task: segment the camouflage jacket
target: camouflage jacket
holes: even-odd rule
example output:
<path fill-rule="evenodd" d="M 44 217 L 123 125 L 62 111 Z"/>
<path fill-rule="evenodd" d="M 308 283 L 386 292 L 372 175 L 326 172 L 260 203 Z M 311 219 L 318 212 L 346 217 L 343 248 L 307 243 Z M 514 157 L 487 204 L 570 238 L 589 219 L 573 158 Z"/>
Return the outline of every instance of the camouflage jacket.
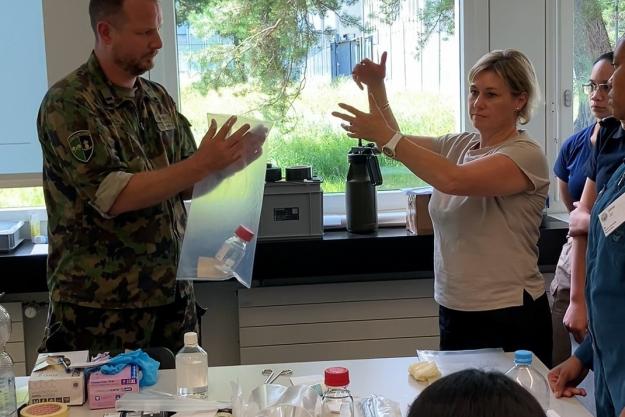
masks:
<path fill-rule="evenodd" d="M 186 212 L 181 198 L 177 196 L 145 209 L 124 213 L 112 218 L 107 213 L 134 173 L 159 169 L 189 157 L 196 149 L 188 121 L 177 112 L 174 101 L 159 84 L 139 77 L 133 90 L 115 86 L 108 81 L 93 52 L 87 62 L 50 88 L 41 105 L 37 121 L 39 138 L 43 154 L 43 185 L 48 217 L 49 238 L 48 285 L 52 300 L 97 308 L 134 308 L 164 305 L 174 301 L 177 268 L 186 220 Z M 190 284 L 181 286 L 182 291 L 191 291 Z"/>

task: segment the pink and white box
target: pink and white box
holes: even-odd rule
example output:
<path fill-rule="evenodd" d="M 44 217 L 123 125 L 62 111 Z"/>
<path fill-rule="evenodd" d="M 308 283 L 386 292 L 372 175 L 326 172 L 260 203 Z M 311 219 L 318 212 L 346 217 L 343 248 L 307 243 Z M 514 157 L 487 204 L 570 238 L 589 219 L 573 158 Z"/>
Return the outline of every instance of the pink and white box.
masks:
<path fill-rule="evenodd" d="M 139 392 L 139 379 L 137 366 L 131 364 L 122 369 L 118 374 L 103 374 L 99 371 L 90 374 L 87 387 L 88 397 L 88 404 L 90 409 L 114 408 L 116 400 L 122 397 L 125 393 L 132 392 Z"/>

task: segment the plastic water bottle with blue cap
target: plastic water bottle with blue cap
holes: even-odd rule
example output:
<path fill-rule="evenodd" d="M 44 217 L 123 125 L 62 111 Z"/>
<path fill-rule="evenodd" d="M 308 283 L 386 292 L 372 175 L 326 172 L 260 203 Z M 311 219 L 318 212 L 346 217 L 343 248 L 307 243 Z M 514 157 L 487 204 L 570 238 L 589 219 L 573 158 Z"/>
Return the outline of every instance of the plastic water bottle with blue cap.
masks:
<path fill-rule="evenodd" d="M 547 381 L 543 375 L 532 366 L 533 353 L 526 350 L 516 350 L 514 358 L 514 367 L 507 371 L 506 375 L 517 382 L 531 393 L 538 401 L 545 411 L 549 410 L 550 400 L 550 391 Z"/>

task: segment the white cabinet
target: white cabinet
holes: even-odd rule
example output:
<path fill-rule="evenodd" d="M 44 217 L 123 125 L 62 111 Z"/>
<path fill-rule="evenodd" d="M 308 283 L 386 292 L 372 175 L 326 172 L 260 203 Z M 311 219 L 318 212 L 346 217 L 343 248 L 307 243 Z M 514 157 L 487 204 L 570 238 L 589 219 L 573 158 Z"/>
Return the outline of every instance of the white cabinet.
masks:
<path fill-rule="evenodd" d="M 241 364 L 306 361 L 403 356 L 414 356 L 416 349 L 438 349 L 438 307 L 433 298 L 433 279 L 415 279 L 413 280 L 362 282 L 254 288 L 239 291 L 239 328 Z"/>

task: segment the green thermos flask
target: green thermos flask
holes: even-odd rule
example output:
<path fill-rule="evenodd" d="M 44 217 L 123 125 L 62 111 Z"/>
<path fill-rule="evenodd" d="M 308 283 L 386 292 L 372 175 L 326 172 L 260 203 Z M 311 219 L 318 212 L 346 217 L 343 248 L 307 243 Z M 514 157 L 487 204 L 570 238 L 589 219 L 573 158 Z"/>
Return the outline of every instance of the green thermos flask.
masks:
<path fill-rule="evenodd" d="M 383 181 L 376 153 L 379 153 L 372 143 L 364 147 L 359 144 L 359 146 L 352 147 L 348 155 L 349 168 L 347 176 L 345 196 L 346 200 L 347 231 L 354 233 L 368 233 L 376 231 L 378 227 L 377 212 L 377 207 L 376 186 L 381 185 Z"/>

